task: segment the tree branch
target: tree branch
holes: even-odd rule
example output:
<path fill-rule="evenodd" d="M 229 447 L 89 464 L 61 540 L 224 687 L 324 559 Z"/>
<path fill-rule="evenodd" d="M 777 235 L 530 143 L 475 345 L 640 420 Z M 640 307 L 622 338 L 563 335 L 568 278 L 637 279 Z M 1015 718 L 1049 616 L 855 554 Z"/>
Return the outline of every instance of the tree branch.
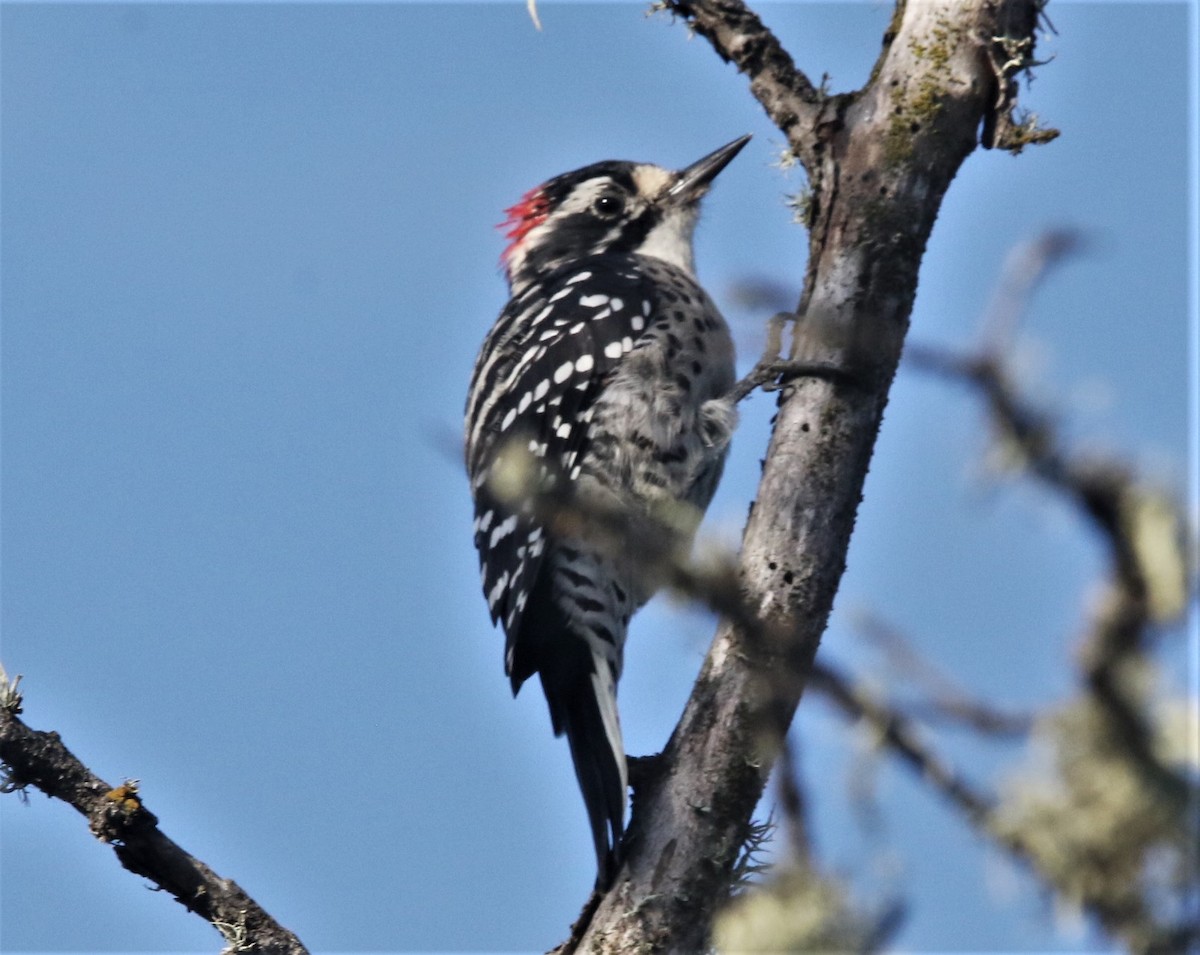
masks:
<path fill-rule="evenodd" d="M 1061 233 L 1048 233 L 1011 254 L 984 328 L 982 347 L 974 354 L 958 355 L 931 348 L 911 348 L 905 356 L 919 367 L 964 382 L 984 399 L 1008 461 L 1021 467 L 1092 522 L 1109 552 L 1110 564 L 1103 595 L 1084 633 L 1079 660 L 1081 693 L 1038 721 L 1037 734 L 1055 757 L 1050 774 L 1043 765 L 993 813 L 1000 833 L 1023 844 L 1023 859 L 1063 899 L 1077 902 L 1134 952 L 1185 952 L 1200 939 L 1200 927 L 1185 898 L 1174 918 L 1160 896 L 1177 890 L 1183 896 L 1195 874 L 1195 812 L 1200 796 L 1193 777 L 1164 751 L 1162 717 L 1156 717 L 1147 652 L 1155 625 L 1179 620 L 1185 612 L 1188 592 L 1187 527 L 1179 505 L 1141 480 L 1121 461 L 1075 454 L 1066 446 L 1051 415 L 1035 407 L 1020 392 L 1008 367 L 1007 350 L 1030 294 L 1047 269 L 1074 245 Z"/>
<path fill-rule="evenodd" d="M 757 15 L 738 0 L 662 0 L 657 6 L 687 21 L 690 27 L 707 40 L 721 59 L 732 63 L 749 78 L 751 91 L 772 121 L 792 143 L 803 143 L 807 149 L 806 134 L 813 127 L 825 95 L 815 87 Z"/>
<path fill-rule="evenodd" d="M 157 817 L 144 806 L 134 781 L 113 787 L 92 773 L 64 746 L 57 733 L 31 730 L 19 717 L 21 698 L 0 668 L 0 764 L 5 772 L 1 792 L 15 792 L 31 785 L 70 805 L 87 818 L 92 833 L 101 841 L 111 846 L 122 866 L 167 891 L 186 908 L 210 922 L 230 944 L 227 952 L 259 952 L 263 955 L 307 955 L 307 950 L 295 935 L 281 926 L 233 881 L 222 878 L 160 831 Z"/>
<path fill-rule="evenodd" d="M 1019 864 L 1059 898 L 1080 905 L 1114 935 L 1126 941 L 1135 952 L 1168 954 L 1190 952 L 1189 946 L 1200 939 L 1200 926 L 1185 921 L 1165 925 L 1146 903 L 1136 877 L 1115 892 L 1078 890 L 1090 881 L 1080 870 L 1090 865 L 1103 869 L 1107 861 L 1102 854 L 1082 861 L 1079 867 L 1047 858 L 1039 834 L 1013 822 L 994 798 L 977 790 L 923 741 L 906 717 L 880 701 L 837 670 L 819 662 L 814 665 L 811 682 L 853 722 L 864 722 L 877 734 L 881 744 L 908 766 L 917 777 L 953 805 L 979 834 L 1006 851 Z"/>
<path fill-rule="evenodd" d="M 1029 862 L 1027 850 L 1015 839 L 996 830 L 991 821 L 994 800 L 976 789 L 921 741 L 914 726 L 906 717 L 875 698 L 833 667 L 817 661 L 813 667 L 810 679 L 813 688 L 818 689 L 850 719 L 866 721 L 877 733 L 882 743 L 911 768 L 919 777 L 960 810 L 970 824 L 1001 844 L 1024 862 Z"/>
<path fill-rule="evenodd" d="M 722 623 L 677 728 L 649 781 L 638 791 L 625 845 L 626 862 L 579 938 L 579 950 L 694 952 L 706 947 L 714 909 L 727 897 L 733 868 L 785 730 L 797 706 L 841 576 L 862 486 L 911 312 L 919 264 L 944 193 L 963 159 L 977 146 L 977 130 L 993 105 L 994 73 L 982 51 L 999 34 L 1032 38 L 1038 10 L 1034 0 L 931 0 L 899 6 L 870 84 L 859 94 L 814 104 L 812 86 L 739 2 L 668 3 L 749 76 L 752 93 L 781 126 L 808 169 L 813 190 L 809 260 L 801 307 L 807 334 L 794 337 L 791 361 L 854 371 L 854 381 L 805 377 L 784 386 L 758 493 L 744 536 L 740 565 L 740 592 L 764 627 L 765 640 L 754 639 L 730 622 Z M 758 37 L 759 53 L 751 55 L 734 41 L 748 30 Z"/>
<path fill-rule="evenodd" d="M 1164 797 L 1181 807 L 1189 798 L 1189 787 L 1181 776 L 1167 768 L 1155 752 L 1153 736 L 1137 700 L 1131 698 L 1123 668 L 1144 649 L 1153 623 L 1181 612 L 1186 592 L 1186 561 L 1181 540 L 1186 534 L 1183 519 L 1158 495 L 1143 486 L 1121 462 L 1067 454 L 1050 417 L 1027 404 L 1016 387 L 995 338 L 977 355 L 956 356 L 933 348 L 912 347 L 906 358 L 920 368 L 967 382 L 984 397 L 999 435 L 1034 476 L 1078 508 L 1093 524 L 1105 542 L 1110 558 L 1110 573 L 1100 611 L 1085 635 L 1080 656 L 1084 680 L 1129 754 Z"/>

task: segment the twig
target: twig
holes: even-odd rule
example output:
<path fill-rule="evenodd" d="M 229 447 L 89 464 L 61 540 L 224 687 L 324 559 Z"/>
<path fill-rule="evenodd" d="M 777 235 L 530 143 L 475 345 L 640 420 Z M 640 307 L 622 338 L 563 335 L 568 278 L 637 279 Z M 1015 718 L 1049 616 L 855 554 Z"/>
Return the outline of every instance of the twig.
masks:
<path fill-rule="evenodd" d="M 1000 278 L 983 318 L 981 336 L 983 354 L 1000 355 L 1010 351 L 1017 327 L 1027 312 L 1033 293 L 1050 271 L 1071 255 L 1082 249 L 1083 241 L 1080 233 L 1071 229 L 1051 229 L 1015 246 L 1006 257 Z"/>
<path fill-rule="evenodd" d="M 836 382 L 850 382 L 854 379 L 845 369 L 831 363 L 813 363 L 784 360 L 760 362 L 742 379 L 732 389 L 730 396 L 735 403 L 742 401 L 759 387 L 768 392 L 779 390 L 795 379 L 807 377 Z"/>
<path fill-rule="evenodd" d="M 813 849 L 805 796 L 800 780 L 797 753 L 798 745 L 793 736 L 785 736 L 781 742 L 777 771 L 777 785 L 779 796 L 779 804 L 787 823 L 788 839 L 796 864 L 802 866 L 812 866 Z"/>
<path fill-rule="evenodd" d="M 965 727 L 988 736 L 1013 738 L 1026 737 L 1034 725 L 1034 717 L 1028 714 L 1009 713 L 993 709 L 982 702 L 965 699 L 941 699 L 933 698 L 906 702 L 901 706 L 906 714 L 927 723 L 947 723 Z"/>
<path fill-rule="evenodd" d="M 882 650 L 894 670 L 923 686 L 928 696 L 922 700 L 905 702 L 902 707 L 907 714 L 918 716 L 927 721 L 935 720 L 960 724 L 985 734 L 996 736 L 1024 736 L 1033 726 L 1033 716 L 1003 711 L 973 697 L 957 683 L 917 652 L 896 629 L 873 615 L 866 615 L 858 624 L 856 631 Z"/>
<path fill-rule="evenodd" d="M 876 699 L 828 664 L 819 661 L 814 663 L 809 685 L 819 690 L 850 718 L 865 721 L 878 733 L 882 742 L 959 809 L 972 824 L 992 837 L 997 835 L 990 823 L 992 800 L 976 790 L 919 740 L 915 729 L 905 717 Z M 1027 862 L 1025 847 L 1009 839 L 1008 848 Z"/>
<path fill-rule="evenodd" d="M 774 314 L 767 322 L 766 342 L 761 357 L 752 370 L 734 386 L 729 395 L 734 404 L 739 403 L 760 387 L 767 392 L 781 390 L 796 379 L 805 377 L 818 379 L 840 384 L 856 384 L 856 377 L 845 367 L 830 361 L 812 361 L 783 358 L 783 329 L 790 324 L 793 330 L 793 349 L 797 343 L 799 315 L 785 311 Z M 805 327 L 804 332 L 811 335 L 813 330 Z"/>

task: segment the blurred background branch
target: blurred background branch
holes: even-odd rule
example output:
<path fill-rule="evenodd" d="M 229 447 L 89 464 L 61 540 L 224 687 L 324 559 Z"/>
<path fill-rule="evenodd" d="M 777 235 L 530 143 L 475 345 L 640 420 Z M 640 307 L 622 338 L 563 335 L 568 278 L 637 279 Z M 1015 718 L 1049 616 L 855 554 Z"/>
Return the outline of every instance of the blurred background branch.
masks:
<path fill-rule="evenodd" d="M 1021 245 L 1010 254 L 984 322 L 979 350 L 966 354 L 911 344 L 904 355 L 908 366 L 964 385 L 980 397 L 1014 475 L 1027 474 L 1091 522 L 1108 554 L 1109 570 L 1097 589 L 1078 638 L 1076 689 L 1071 696 L 1034 714 L 1013 714 L 977 699 L 921 656 L 896 629 L 872 613 L 863 617 L 859 632 L 885 656 L 889 690 L 905 680 L 925 693 L 922 700 L 900 704 L 883 699 L 837 667 L 818 661 L 811 684 L 851 720 L 870 727 L 881 747 L 909 766 L 923 783 L 938 791 L 972 826 L 1027 867 L 1060 902 L 1090 912 L 1111 935 L 1135 952 L 1185 952 L 1200 941 L 1196 892 L 1197 790 L 1192 700 L 1173 694 L 1151 656 L 1158 633 L 1181 623 L 1195 589 L 1194 568 L 1188 566 L 1190 530 L 1181 503 L 1119 458 L 1072 451 L 1061 437 L 1056 415 L 1025 397 L 1010 366 L 1014 339 L 1034 291 L 1051 269 L 1079 245 L 1074 234 L 1056 230 Z M 971 785 L 920 736 L 919 725 L 949 721 L 984 738 L 1031 735 L 1034 753 L 1030 768 L 1009 773 L 1009 783 L 996 794 Z"/>

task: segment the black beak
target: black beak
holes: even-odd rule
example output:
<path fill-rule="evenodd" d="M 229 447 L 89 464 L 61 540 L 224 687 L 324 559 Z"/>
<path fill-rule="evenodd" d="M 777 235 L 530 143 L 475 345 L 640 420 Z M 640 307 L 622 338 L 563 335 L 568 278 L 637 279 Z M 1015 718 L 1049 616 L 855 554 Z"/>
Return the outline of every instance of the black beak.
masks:
<path fill-rule="evenodd" d="M 685 203 L 695 201 L 701 197 L 710 183 L 751 139 L 751 135 L 747 134 L 723 146 L 690 165 L 679 172 L 677 181 L 666 191 L 665 196 L 669 201 Z"/>

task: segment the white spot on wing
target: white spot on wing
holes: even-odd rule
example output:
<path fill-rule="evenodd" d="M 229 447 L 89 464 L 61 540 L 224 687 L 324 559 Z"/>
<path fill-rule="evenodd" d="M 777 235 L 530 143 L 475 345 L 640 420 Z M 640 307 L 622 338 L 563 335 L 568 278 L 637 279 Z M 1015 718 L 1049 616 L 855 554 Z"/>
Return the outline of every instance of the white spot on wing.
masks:
<path fill-rule="evenodd" d="M 554 372 L 553 379 L 555 383 L 562 383 L 570 376 L 574 368 L 574 362 L 568 361 L 559 366 Z"/>
<path fill-rule="evenodd" d="M 582 373 L 590 371 L 593 368 L 594 362 L 593 356 L 589 355 L 585 355 L 576 360 L 575 366 L 576 371 Z"/>
<path fill-rule="evenodd" d="M 488 599 L 489 609 L 494 609 L 496 605 L 502 597 L 509 580 L 509 575 L 506 570 L 498 580 L 488 595 Z"/>
<path fill-rule="evenodd" d="M 489 539 L 489 548 L 494 548 L 498 542 L 514 530 L 515 530 L 517 522 L 517 515 L 513 514 L 507 519 L 498 525 L 492 532 Z M 507 571 L 503 577 L 507 582 Z"/>
<path fill-rule="evenodd" d="M 601 294 L 595 294 L 588 296 L 581 296 L 579 300 L 579 304 L 584 307 L 593 308 L 599 307 L 605 305 L 609 302 L 608 296 Z"/>

